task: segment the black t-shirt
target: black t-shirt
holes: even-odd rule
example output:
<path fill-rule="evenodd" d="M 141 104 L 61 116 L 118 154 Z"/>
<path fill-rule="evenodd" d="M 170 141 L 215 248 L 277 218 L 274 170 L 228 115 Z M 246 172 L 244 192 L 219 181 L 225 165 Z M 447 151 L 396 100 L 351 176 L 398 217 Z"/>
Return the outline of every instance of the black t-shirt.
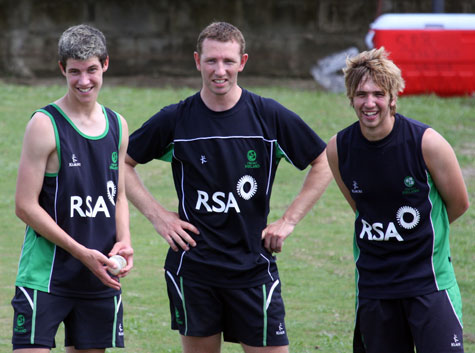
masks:
<path fill-rule="evenodd" d="M 222 112 L 214 112 L 207 108 L 198 93 L 177 104 L 167 106 L 152 117 L 130 136 L 128 154 L 139 163 L 146 163 L 153 159 L 163 159 L 171 162 L 176 191 L 178 196 L 180 217 L 196 226 L 200 230 L 200 235 L 192 235 L 198 245 L 188 251 L 168 252 L 165 268 L 179 275 L 209 284 L 227 287 L 246 287 L 258 285 L 278 277 L 275 259 L 263 246 L 260 233 L 266 226 L 273 180 L 280 159 L 284 158 L 300 169 L 304 169 L 325 150 L 326 145 L 301 118 L 272 99 L 265 99 L 243 89 L 241 98 L 232 109 Z"/>

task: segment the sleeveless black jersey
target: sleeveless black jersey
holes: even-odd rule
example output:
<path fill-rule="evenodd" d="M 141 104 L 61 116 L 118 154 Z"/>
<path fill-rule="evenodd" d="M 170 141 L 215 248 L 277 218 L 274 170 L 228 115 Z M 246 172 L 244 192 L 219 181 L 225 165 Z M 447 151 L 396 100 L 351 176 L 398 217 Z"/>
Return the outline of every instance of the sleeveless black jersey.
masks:
<path fill-rule="evenodd" d="M 199 235 L 190 234 L 197 241 L 197 246 L 187 251 L 169 251 L 165 264 L 166 269 L 181 276 L 212 285 L 227 287 L 245 287 L 257 285 L 278 277 L 275 259 L 263 246 L 260 233 L 266 227 L 272 186 L 279 161 L 283 157 L 300 169 L 305 169 L 326 147 L 325 143 L 296 115 L 273 100 L 260 97 L 243 89 L 241 98 L 232 109 L 222 112 L 214 112 L 207 108 L 198 93 L 179 103 L 165 107 L 130 136 L 128 154 L 140 164 L 157 158 L 171 161 L 175 186 L 179 201 L 179 216 L 196 226 L 201 231 Z"/>
<path fill-rule="evenodd" d="M 422 137 L 428 126 L 400 115 L 396 114 L 394 127 L 390 134 L 380 141 L 370 142 L 362 135 L 358 121 L 337 134 L 337 143 L 340 173 L 344 182 L 356 204 L 356 213 L 354 241 L 354 252 L 356 264 L 356 276 L 358 296 L 370 298 L 401 298 L 422 295 L 449 288 L 455 284 L 455 277 L 451 261 L 449 243 L 449 223 L 445 205 L 433 182 L 422 155 Z"/>
<path fill-rule="evenodd" d="M 87 136 L 80 131 L 57 105 L 51 104 L 38 111 L 49 116 L 54 127 L 59 165 L 59 171 L 55 174 L 46 174 L 38 202 L 65 232 L 87 248 L 95 249 L 107 255 L 116 241 L 115 203 L 117 198 L 118 172 L 118 155 L 121 137 L 121 128 L 120 117 L 108 108 L 102 108 L 106 123 L 105 131 L 98 137 Z M 89 269 L 63 249 L 50 242 L 32 229 L 27 226 L 25 238 L 20 259 L 16 285 L 64 296 L 86 297 L 107 297 L 117 295 L 119 292 L 104 285 Z"/>

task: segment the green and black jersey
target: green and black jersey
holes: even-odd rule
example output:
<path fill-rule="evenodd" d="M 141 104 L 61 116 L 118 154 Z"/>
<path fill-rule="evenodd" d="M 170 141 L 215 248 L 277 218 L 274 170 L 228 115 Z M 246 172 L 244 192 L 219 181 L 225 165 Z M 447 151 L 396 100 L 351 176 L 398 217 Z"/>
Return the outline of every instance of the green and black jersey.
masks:
<path fill-rule="evenodd" d="M 428 126 L 396 113 L 394 128 L 388 136 L 378 141 L 368 141 L 362 134 L 358 122 L 338 133 L 337 138 L 339 169 L 343 180 L 356 204 L 356 212 L 354 241 L 357 289 L 359 297 L 386 299 L 402 298 L 422 295 L 449 288 L 456 284 L 449 246 L 449 222 L 445 204 L 436 188 L 422 155 L 422 137 Z"/>
<path fill-rule="evenodd" d="M 165 268 L 175 274 L 211 285 L 226 287 L 250 287 L 267 282 L 278 277 L 275 259 L 263 246 L 261 238 L 262 230 L 266 227 L 273 181 L 279 161 L 284 158 L 298 168 L 303 169 L 324 151 L 326 145 L 302 119 L 272 99 L 263 98 L 243 89 L 241 98 L 232 109 L 221 112 L 214 112 L 207 108 L 198 93 L 177 104 L 167 106 L 151 118 L 130 137 L 128 153 L 137 163 L 146 163 L 153 159 L 164 159 L 170 161 L 179 202 L 179 216 L 196 226 L 201 231 L 199 235 L 192 235 L 198 245 L 188 251 L 168 252 Z"/>
<path fill-rule="evenodd" d="M 45 175 L 42 189 L 39 198 L 39 203 L 63 230 L 80 243 L 89 248 L 96 249 L 104 254 L 108 253 L 116 241 L 115 203 L 117 198 L 118 172 L 118 155 L 121 138 L 121 128 L 120 117 L 108 108 L 102 107 L 107 129 L 99 136 L 91 137 L 83 134 L 57 105 L 51 104 L 38 111 L 50 117 L 55 132 L 57 152 L 60 165 L 57 173 Z M 64 296 L 89 297 L 109 297 L 117 294 L 118 292 L 106 286 L 79 261 L 61 248 L 44 238 L 27 225 L 25 237 L 20 259 L 16 285 Z"/>

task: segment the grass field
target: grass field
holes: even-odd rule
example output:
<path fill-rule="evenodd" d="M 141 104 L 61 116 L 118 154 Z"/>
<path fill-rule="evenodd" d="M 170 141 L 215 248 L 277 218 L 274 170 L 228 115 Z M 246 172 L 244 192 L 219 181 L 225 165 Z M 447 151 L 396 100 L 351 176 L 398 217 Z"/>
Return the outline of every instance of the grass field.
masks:
<path fill-rule="evenodd" d="M 278 260 L 287 312 L 286 323 L 291 345 L 291 352 L 298 353 L 322 352 L 332 353 L 351 352 L 354 311 L 354 267 L 352 251 L 352 213 L 333 181 L 324 196 L 295 230 L 285 243 L 284 251 L 278 255 Z M 14 194 L 17 168 L 24 129 L 32 112 L 63 95 L 66 86 L 20 86 L 0 83 L 0 160 L 2 168 L 0 175 L 0 220 L 3 227 L 0 242 L 2 275 L 0 291 L 0 352 L 11 351 L 12 310 L 10 304 L 13 294 L 17 263 L 23 238 L 24 225 L 14 216 Z M 131 205 L 130 211 L 131 229 L 135 254 L 135 267 L 131 274 L 123 280 L 125 313 L 126 349 L 112 351 L 132 353 L 181 352 L 178 335 L 169 329 L 168 301 L 164 284 L 162 267 L 167 249 L 166 244 L 144 217 Z M 432 125 L 453 145 L 463 169 L 471 201 L 475 203 L 475 98 L 440 98 L 433 96 L 402 97 L 399 102 L 399 112 Z M 325 93 L 313 90 L 298 90 L 279 87 L 252 87 L 255 92 L 275 99 L 302 116 L 315 131 L 325 140 L 356 119 L 344 95 Z M 465 215 L 453 224 L 451 239 L 452 256 L 464 303 L 465 352 L 475 352 L 475 286 L 473 265 L 475 258 L 475 212 L 472 206 Z M 130 132 L 139 127 L 143 121 L 165 105 L 178 101 L 193 93 L 193 89 L 109 87 L 106 82 L 99 101 L 121 113 L 128 120 Z M 272 193 L 270 222 L 280 216 L 298 191 L 305 173 L 297 171 L 286 163 L 281 163 Z M 172 210 L 177 204 L 169 165 L 163 161 L 137 167 L 145 183 L 162 203 Z M 224 344 L 223 353 L 242 352 L 237 344 Z M 58 348 L 53 352 L 63 352 L 62 329 L 57 336 Z"/>

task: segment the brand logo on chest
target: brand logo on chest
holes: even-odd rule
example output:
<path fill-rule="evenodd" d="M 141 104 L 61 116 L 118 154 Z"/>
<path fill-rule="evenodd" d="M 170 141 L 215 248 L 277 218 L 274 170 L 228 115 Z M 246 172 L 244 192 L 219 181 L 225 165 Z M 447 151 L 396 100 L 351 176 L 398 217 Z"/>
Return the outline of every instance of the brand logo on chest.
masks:
<path fill-rule="evenodd" d="M 205 191 L 201 190 L 197 190 L 197 199 L 195 207 L 196 210 L 200 210 L 203 208 L 208 212 L 223 213 L 227 213 L 233 208 L 237 214 L 241 212 L 236 198 L 233 192 L 229 192 L 217 191 L 210 195 Z M 236 188 L 238 196 L 246 201 L 251 199 L 256 194 L 258 186 L 256 179 L 249 175 L 245 175 L 239 179 Z"/>
<path fill-rule="evenodd" d="M 69 162 L 69 167 L 81 167 L 81 164 L 78 159 L 76 155 L 76 154 L 73 153 L 71 156 L 71 162 Z"/>
<path fill-rule="evenodd" d="M 70 197 L 70 217 L 73 218 L 77 216 L 84 218 L 94 218 L 101 214 L 108 218 L 112 217 L 111 216 L 106 199 L 106 198 L 101 195 L 95 197 L 88 195 L 84 197 L 78 195 L 74 195 Z M 106 185 L 106 192 L 107 198 L 112 205 L 115 206 L 115 198 L 117 191 L 114 181 L 108 181 Z"/>

